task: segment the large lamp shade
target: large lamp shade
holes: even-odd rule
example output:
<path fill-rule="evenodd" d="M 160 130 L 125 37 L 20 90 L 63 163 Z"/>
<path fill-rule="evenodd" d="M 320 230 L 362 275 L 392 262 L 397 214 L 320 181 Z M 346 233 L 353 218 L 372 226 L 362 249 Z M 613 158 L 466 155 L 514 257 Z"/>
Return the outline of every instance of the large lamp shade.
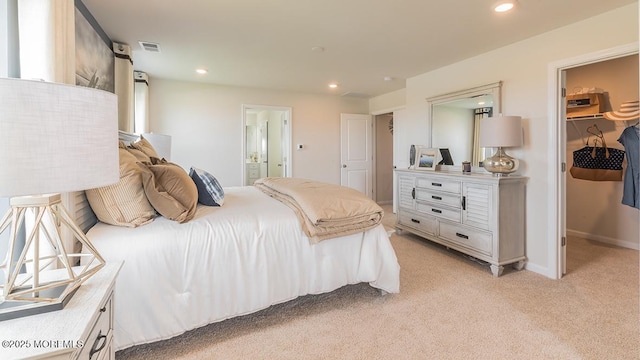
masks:
<path fill-rule="evenodd" d="M 0 197 L 4 197 L 67 192 L 89 189 L 116 183 L 119 178 L 117 115 L 117 97 L 112 93 L 84 87 L 36 81 L 2 78 L 0 85 Z"/>
<path fill-rule="evenodd" d="M 482 147 L 515 147 L 522 146 L 522 133 L 521 116 L 498 116 L 481 119 L 480 128 L 479 145 Z"/>

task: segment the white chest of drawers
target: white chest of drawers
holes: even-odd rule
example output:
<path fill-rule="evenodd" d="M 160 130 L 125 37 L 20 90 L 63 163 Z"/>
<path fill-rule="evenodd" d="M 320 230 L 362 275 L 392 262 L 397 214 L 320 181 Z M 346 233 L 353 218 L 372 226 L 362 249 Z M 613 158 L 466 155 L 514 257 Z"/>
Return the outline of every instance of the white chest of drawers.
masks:
<path fill-rule="evenodd" d="M 253 185 L 253 184 L 256 180 L 260 178 L 260 163 L 246 163 L 246 179 L 247 185 Z"/>
<path fill-rule="evenodd" d="M 500 276 L 506 264 L 512 264 L 518 270 L 523 268 L 525 261 L 525 188 L 526 178 L 518 176 L 496 177 L 487 174 L 443 172 L 437 171 L 431 172 L 411 170 L 396 170 L 398 182 L 398 208 L 396 228 L 400 231 L 405 230 L 479 259 L 488 262 L 494 276 Z"/>
<path fill-rule="evenodd" d="M 113 333 L 113 291 L 116 278 L 122 263 L 108 263 L 101 270 L 81 285 L 64 309 L 0 322 L 0 359 L 51 359 L 112 360 L 116 358 L 112 345 Z"/>

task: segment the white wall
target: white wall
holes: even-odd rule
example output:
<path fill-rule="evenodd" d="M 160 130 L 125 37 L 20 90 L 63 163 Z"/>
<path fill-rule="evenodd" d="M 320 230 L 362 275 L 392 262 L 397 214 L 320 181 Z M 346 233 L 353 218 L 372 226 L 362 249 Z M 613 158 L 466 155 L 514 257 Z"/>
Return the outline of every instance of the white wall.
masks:
<path fill-rule="evenodd" d="M 406 98 L 407 122 L 402 125 L 403 133 L 397 139 L 400 149 L 408 149 L 411 144 L 423 144 L 429 138 L 429 114 L 426 99 L 437 95 L 503 80 L 502 114 L 522 116 L 525 135 L 525 142 L 523 148 L 510 150 L 510 154 L 521 160 L 520 173 L 528 177 L 526 196 L 526 252 L 528 260 L 527 269 L 551 276 L 555 271 L 555 263 L 551 263 L 547 237 L 548 233 L 547 214 L 550 207 L 548 195 L 556 186 L 549 183 L 549 149 L 556 145 L 549 142 L 553 125 L 548 115 L 554 109 L 548 109 L 549 98 L 547 80 L 549 63 L 638 41 L 638 4 L 635 3 L 618 9 L 499 49 L 443 68 L 407 79 Z M 387 97 L 376 98 L 372 103 L 382 103 Z"/>
<path fill-rule="evenodd" d="M 399 90 L 376 97 L 370 99 L 369 104 L 370 112 L 373 114 L 378 114 L 387 113 L 404 107 L 406 98 L 406 89 L 403 88 Z"/>
<path fill-rule="evenodd" d="M 232 87 L 150 78 L 150 131 L 172 136 L 172 160 L 187 170 L 192 166 L 199 167 L 212 173 L 225 186 L 239 186 L 244 165 L 242 157 L 242 104 L 292 107 L 292 145 L 303 144 L 303 150 L 294 149 L 292 157 L 293 176 L 313 179 L 336 184 L 340 184 L 340 113 L 369 113 L 368 100 L 363 99 L 313 95 L 248 88 Z"/>

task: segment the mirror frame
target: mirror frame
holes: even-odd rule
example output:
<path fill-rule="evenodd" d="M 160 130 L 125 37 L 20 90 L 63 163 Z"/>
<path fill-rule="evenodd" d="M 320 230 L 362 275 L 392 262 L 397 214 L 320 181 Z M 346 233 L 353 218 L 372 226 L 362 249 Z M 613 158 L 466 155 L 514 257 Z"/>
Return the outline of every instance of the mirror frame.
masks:
<path fill-rule="evenodd" d="M 430 146 L 433 146 L 433 120 L 434 106 L 453 101 L 472 97 L 485 94 L 491 94 L 493 97 L 493 114 L 497 115 L 502 113 L 502 81 L 497 82 L 457 91 L 443 94 L 425 99 L 427 100 L 428 105 L 430 137 Z M 441 170 L 446 170 L 461 169 L 463 165 L 439 165 Z M 473 169 L 479 169 L 484 170 L 484 168 L 474 166 Z M 492 155 L 490 154 L 486 154 L 485 158 Z"/>

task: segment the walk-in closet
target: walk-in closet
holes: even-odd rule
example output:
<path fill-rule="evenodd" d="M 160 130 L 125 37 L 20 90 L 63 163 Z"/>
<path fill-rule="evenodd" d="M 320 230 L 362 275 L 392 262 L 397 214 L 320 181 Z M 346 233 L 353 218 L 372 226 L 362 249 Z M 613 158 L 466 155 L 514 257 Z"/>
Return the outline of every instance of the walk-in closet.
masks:
<path fill-rule="evenodd" d="M 640 213 L 637 204 L 622 202 L 624 191 L 640 191 L 637 187 L 637 177 L 635 184 L 624 179 L 625 174 L 614 181 L 599 181 L 587 180 L 571 174 L 570 170 L 574 163 L 574 151 L 581 149 L 588 145 L 601 147 L 606 144 L 609 149 L 627 150 L 637 148 L 638 130 L 637 101 L 639 97 L 638 82 L 638 54 L 572 68 L 566 71 L 567 106 L 566 141 L 566 161 L 567 165 L 566 186 L 566 228 L 568 240 L 567 247 L 571 248 L 573 239 L 578 239 L 638 250 L 640 246 Z M 625 172 L 632 171 L 632 167 L 637 165 L 638 154 L 625 154 L 622 165 Z M 571 268 L 572 259 L 568 251 L 567 264 Z M 618 141 L 627 135 L 626 143 Z M 623 136 L 624 130 L 630 128 Z M 635 161 L 635 165 L 628 162 Z"/>

